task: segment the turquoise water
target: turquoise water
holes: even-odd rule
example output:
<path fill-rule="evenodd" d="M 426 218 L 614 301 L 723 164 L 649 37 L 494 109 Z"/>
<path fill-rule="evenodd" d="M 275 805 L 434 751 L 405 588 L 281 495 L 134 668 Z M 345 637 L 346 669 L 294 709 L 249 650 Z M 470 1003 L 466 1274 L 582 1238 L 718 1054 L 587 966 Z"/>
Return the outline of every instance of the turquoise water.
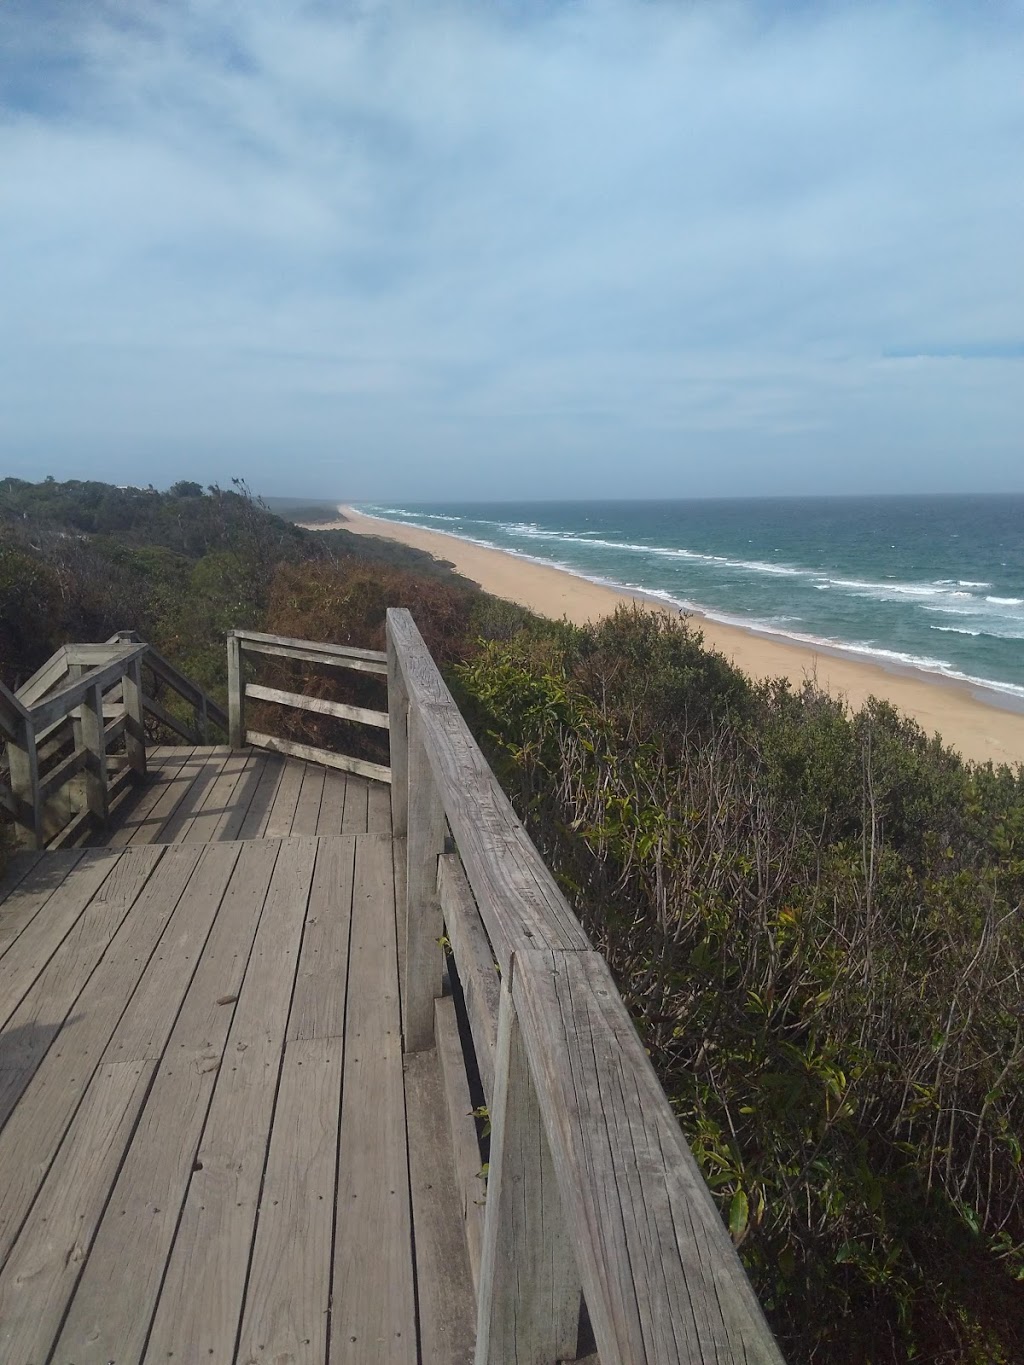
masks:
<path fill-rule="evenodd" d="M 592 580 L 635 590 L 719 620 L 848 651 L 890 666 L 908 666 L 966 681 L 996 693 L 988 699 L 1024 710 L 1024 495 L 1011 496 L 734 499 L 689 501 L 362 504 L 368 514 L 455 535 L 572 571 Z"/>

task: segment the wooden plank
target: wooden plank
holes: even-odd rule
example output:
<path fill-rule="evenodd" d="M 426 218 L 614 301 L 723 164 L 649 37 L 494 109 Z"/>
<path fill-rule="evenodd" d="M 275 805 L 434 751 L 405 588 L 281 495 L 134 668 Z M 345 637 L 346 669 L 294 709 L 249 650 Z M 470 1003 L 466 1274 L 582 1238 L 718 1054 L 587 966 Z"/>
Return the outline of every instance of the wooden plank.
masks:
<path fill-rule="evenodd" d="M 375 782 L 368 785 L 367 831 L 371 833 L 384 833 L 390 835 L 392 831 L 392 819 L 389 787 Z"/>
<path fill-rule="evenodd" d="M 210 787 L 214 784 L 231 753 L 227 745 L 209 749 L 198 749 L 168 786 L 163 798 L 153 809 L 152 816 L 164 815 L 162 822 L 154 826 L 150 823 L 145 832 L 148 836 L 145 841 L 163 844 L 177 842 L 181 832 L 200 808 Z M 141 835 L 132 842 L 141 842 Z"/>
<path fill-rule="evenodd" d="M 230 810 L 236 788 L 251 758 L 247 752 L 229 752 L 223 764 L 206 787 L 201 799 L 192 816 L 182 822 L 174 842 L 212 842 L 217 831 L 225 822 Z"/>
<path fill-rule="evenodd" d="M 158 901 L 170 899 L 176 907 L 167 930 L 105 1045 L 104 1061 L 158 1060 L 176 1020 L 181 1003 L 193 979 L 220 908 L 230 886 L 240 852 L 236 846 L 208 846 L 203 849 L 178 845 L 166 847 L 155 904 L 144 907 L 148 915 L 168 914 Z M 188 872 L 187 887 L 181 879 Z"/>
<path fill-rule="evenodd" d="M 300 762 L 288 762 L 285 767 L 277 787 L 273 806 L 269 813 L 263 836 L 267 838 L 284 837 L 290 834 L 304 774 L 304 764 Z"/>
<path fill-rule="evenodd" d="M 120 680 L 124 668 L 132 660 L 143 656 L 148 648 L 143 645 L 129 645 L 120 650 L 117 658 L 108 664 L 94 668 L 80 678 L 71 680 L 50 696 L 32 705 L 30 709 L 34 725 L 39 732 L 61 720 L 82 703 L 89 693 L 97 689 L 101 692 Z"/>
<path fill-rule="evenodd" d="M 78 1277 L 152 1077 L 154 1062 L 102 1066 L 90 1087 L 0 1277 L 0 1356 L 11 1361 L 45 1361 Z"/>
<path fill-rule="evenodd" d="M 246 742 L 260 748 L 318 763 L 386 783 L 390 781 L 390 770 L 381 765 L 313 746 L 268 735 L 261 732 L 246 731 Z"/>
<path fill-rule="evenodd" d="M 21 868 L 11 868 L 12 885 L 7 891 L 0 909 L 0 958 L 4 955 L 13 943 L 61 885 L 82 856 L 79 850 L 44 855 L 38 851 L 32 851 L 18 856 Z"/>
<path fill-rule="evenodd" d="M 144 779 L 147 771 L 146 754 L 146 740 L 144 726 L 144 701 L 141 660 L 137 659 L 128 666 L 122 681 L 122 695 L 125 711 L 125 727 L 126 733 L 125 746 L 129 764 L 139 781 Z"/>
<path fill-rule="evenodd" d="M 229 841 L 238 839 L 243 825 L 257 793 L 264 774 L 265 758 L 251 750 L 246 752 L 245 765 L 227 802 L 226 807 L 211 836 L 211 841 Z"/>
<path fill-rule="evenodd" d="M 558 1179 L 565 1225 L 571 1232 L 601 1365 L 652 1365 L 656 1362 L 743 1362 L 747 1365 L 780 1365 L 782 1359 L 723 1224 L 601 955 L 536 951 L 516 953 L 512 995 Z"/>
<path fill-rule="evenodd" d="M 45 802 L 76 774 L 86 767 L 89 761 L 89 753 L 84 749 L 77 752 L 73 752 L 40 777 L 38 789 L 40 802 Z"/>
<path fill-rule="evenodd" d="M 345 774 L 337 770 L 330 769 L 325 771 L 324 789 L 317 824 L 317 835 L 336 836 L 342 832 L 342 824 L 345 805 L 347 779 Z"/>
<path fill-rule="evenodd" d="M 548 947 L 584 951 L 590 947 L 586 935 L 524 829 L 477 746 L 425 646 L 408 610 L 388 609 L 387 622 L 410 701 L 410 725 L 414 714 L 421 728 L 425 751 L 448 821 L 499 964 L 506 972 L 512 952 L 520 948 Z"/>
<path fill-rule="evenodd" d="M 279 847 L 275 840 L 242 844 L 230 883 L 167 1044 L 133 1140 L 129 1147 L 66 1318 L 54 1359 L 77 1362 L 138 1361 L 141 1357 L 194 1164 L 232 1020 Z M 235 851 L 228 845 L 212 846 L 203 857 Z"/>
<path fill-rule="evenodd" d="M 329 839 L 320 839 L 287 1032 L 288 1039 L 341 1038 L 344 1027 L 356 839 L 349 837 L 336 837 Z"/>
<path fill-rule="evenodd" d="M 3 1034 L 3 1067 L 22 1072 L 22 1087 L 34 1071 L 51 1040 L 75 1006 L 78 997 L 156 869 L 162 851 L 145 848 L 128 851 L 121 856 L 8 1019 Z"/>
<path fill-rule="evenodd" d="M 195 751 L 191 748 L 180 750 L 165 746 L 158 746 L 147 753 L 148 770 L 146 782 L 130 792 L 116 812 L 109 829 L 104 832 L 105 846 L 118 847 L 127 845 L 139 828 L 143 827 L 163 795 L 169 782 L 179 773 L 185 762 Z"/>
<path fill-rule="evenodd" d="M 260 755 L 262 765 L 258 785 L 237 835 L 238 839 L 247 839 L 264 837 L 266 826 L 276 798 L 277 789 L 286 769 L 286 761 L 275 755 Z"/>
<path fill-rule="evenodd" d="M 470 1026 L 482 1088 L 489 1103 L 493 1094 L 494 1061 L 500 991 L 500 980 L 493 954 L 474 900 L 457 855 L 445 854 L 438 859 L 438 891 L 447 937 L 451 943 Z"/>
<path fill-rule="evenodd" d="M 244 711 L 245 692 L 241 658 L 240 643 L 234 631 L 228 633 L 227 642 L 229 743 L 234 750 L 242 748 L 245 730 Z"/>
<path fill-rule="evenodd" d="M 299 646 L 269 645 L 245 639 L 242 646 L 243 654 L 258 654 L 295 660 L 331 668 L 345 668 L 355 671 L 377 674 L 386 674 L 386 663 L 347 655 L 343 657 L 323 653 L 319 647 L 306 644 Z"/>
<path fill-rule="evenodd" d="M 368 784 L 366 780 L 354 775 L 348 778 L 342 822 L 342 832 L 346 834 L 368 833 Z"/>
<path fill-rule="evenodd" d="M 110 846 L 156 842 L 156 836 L 205 763 L 205 756 L 201 750 L 191 749 L 181 758 L 181 750 L 163 766 L 155 783 L 145 789 L 145 798 L 124 817 L 118 827 L 110 831 L 107 837 Z"/>
<path fill-rule="evenodd" d="M 281 1064 L 285 1031 L 314 865 L 316 840 L 297 838 L 283 841 L 258 929 L 187 1194 L 147 1347 L 153 1359 L 231 1360 L 239 1326 Z"/>
<path fill-rule="evenodd" d="M 391 842 L 383 836 L 366 835 L 357 839 L 339 1160 L 330 1352 L 331 1365 L 411 1365 L 417 1358 L 405 1113 L 397 973 Z"/>
<path fill-rule="evenodd" d="M 391 797 L 393 830 L 396 836 L 405 837 L 407 833 L 408 775 L 407 733 L 409 701 L 394 638 L 390 628 L 387 633 L 389 736 L 389 761 L 392 771 Z"/>
<path fill-rule="evenodd" d="M 316 835 L 320 806 L 323 795 L 326 770 L 314 765 L 307 764 L 305 770 L 290 832 L 294 835 Z"/>
<path fill-rule="evenodd" d="M 0 880 L 0 907 L 7 898 L 38 864 L 43 857 L 42 850 L 25 850 L 10 857 L 5 870 Z M 0 924 L 4 913 L 0 908 Z"/>
<path fill-rule="evenodd" d="M 32 720 L 25 717 L 18 722 L 17 736 L 8 739 L 6 747 L 9 786 L 17 808 L 15 816 L 19 837 L 34 847 L 42 847 L 44 841 L 43 812 L 39 794 L 39 779 L 37 741 Z"/>
<path fill-rule="evenodd" d="M 307 695 L 286 691 L 251 683 L 245 689 L 246 698 L 261 700 L 315 713 L 334 717 L 385 729 L 389 728 L 389 718 L 387 713 Z"/>
<path fill-rule="evenodd" d="M 472 1365 L 474 1357 L 476 1301 L 468 1254 L 462 1210 L 453 1167 L 451 1138 L 437 1053 L 433 1048 L 405 1058 L 405 1083 L 409 1146 L 410 1181 L 413 1216 L 421 1359 L 442 1365 Z"/>
<path fill-rule="evenodd" d="M 0 1168 L 8 1174 L 0 1189 L 0 1262 L 6 1256 L 94 1073 L 106 1045 L 140 979 L 152 970 L 152 955 L 196 865 L 197 850 L 168 850 L 162 858 L 159 889 L 151 881 L 59 1031 L 59 1046 L 46 1048 L 47 1038 L 26 1039 L 21 1042 L 17 1068 L 5 1073 L 12 1106 L 31 1078 L 31 1085 L 13 1110 L 0 1136 Z"/>
<path fill-rule="evenodd" d="M 492 1129 L 478 1307 L 476 1365 L 503 1365 L 509 1361 L 566 1361 L 576 1357 L 581 1296 L 570 1234 L 564 1221 L 558 1186 L 523 1040 L 506 976 L 502 989 L 495 1067 L 494 1097 L 490 1105 Z"/>
<path fill-rule="evenodd" d="M 309 649 L 326 658 L 362 660 L 381 664 L 386 663 L 386 654 L 382 651 L 332 643 L 305 640 L 246 630 L 237 630 L 231 633 L 241 641 L 247 649 L 258 644 L 277 647 Z"/>
<path fill-rule="evenodd" d="M 443 922 L 437 890 L 438 860 L 445 847 L 446 826 L 443 806 L 433 780 L 423 741 L 418 715 L 412 712 L 409 719 L 408 760 L 409 782 L 406 903 L 405 907 L 406 977 L 403 999 L 403 1031 L 405 1052 L 414 1052 L 432 1046 L 435 1001 L 443 992 L 444 955 L 440 943 L 443 933 Z"/>
<path fill-rule="evenodd" d="M 327 1358 L 327 1328 L 330 1305 L 330 1276 L 343 1044 L 339 1036 L 289 1040 L 284 1056 L 240 1334 L 238 1359 L 250 1365 L 321 1365 Z"/>
<path fill-rule="evenodd" d="M 454 1168 L 456 1202 L 462 1218 L 464 1239 L 475 1293 L 478 1289 L 483 1237 L 484 1210 L 486 1201 L 486 1184 L 463 1051 L 454 1002 L 450 996 L 435 1001 L 435 1029 L 436 1051 L 447 1110 L 447 1146 Z"/>
<path fill-rule="evenodd" d="M 15 692 L 14 697 L 19 705 L 25 709 L 30 708 L 48 692 L 67 676 L 69 663 L 66 648 L 62 646 Z"/>
<path fill-rule="evenodd" d="M 0 1027 L 5 1024 L 88 905 L 94 895 L 117 864 L 118 853 L 107 850 L 90 850 L 85 853 L 74 869 L 74 873 L 57 886 L 47 900 L 45 914 L 36 913 L 0 959 Z"/>

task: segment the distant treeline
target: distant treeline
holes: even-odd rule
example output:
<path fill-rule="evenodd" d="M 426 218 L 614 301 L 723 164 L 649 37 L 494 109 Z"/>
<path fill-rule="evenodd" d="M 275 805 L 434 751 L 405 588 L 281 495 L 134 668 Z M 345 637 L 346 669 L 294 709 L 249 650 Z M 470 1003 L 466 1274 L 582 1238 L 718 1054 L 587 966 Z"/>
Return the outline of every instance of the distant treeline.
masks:
<path fill-rule="evenodd" d="M 485 595 L 428 558 L 393 544 L 339 532 L 305 532 L 276 516 L 239 485 L 227 490 L 180 483 L 168 491 L 0 481 L 0 675 L 13 686 L 64 640 L 96 640 L 132 627 L 215 693 L 224 696 L 225 632 L 233 627 L 381 648 L 387 605 L 409 606 L 501 779 L 596 945 L 604 952 L 788 1358 L 794 1362 L 1008 1365 L 1024 1359 L 1024 781 L 1021 770 L 968 764 L 882 701 L 853 713 L 812 686 L 750 682 L 681 619 L 629 609 L 590 629 L 551 622 Z M 342 722 L 295 713 L 293 737 L 323 741 Z M 380 679 L 356 674 L 344 699 L 380 706 Z"/>

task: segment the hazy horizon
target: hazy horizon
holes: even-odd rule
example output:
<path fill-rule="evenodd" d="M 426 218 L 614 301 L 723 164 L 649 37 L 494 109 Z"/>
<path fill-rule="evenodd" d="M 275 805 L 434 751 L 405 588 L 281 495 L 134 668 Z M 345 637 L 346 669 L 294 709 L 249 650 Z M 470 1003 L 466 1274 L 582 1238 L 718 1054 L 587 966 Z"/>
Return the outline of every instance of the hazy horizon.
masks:
<path fill-rule="evenodd" d="M 279 2 L 9 0 L 0 11 L 0 242 L 6 269 L 0 327 L 0 466 L 16 477 L 97 478 L 119 483 L 246 480 L 263 493 L 328 501 L 455 500 L 1002 493 L 1024 492 L 1024 180 L 1019 173 L 1024 116 L 1024 3 L 829 3 L 672 3 L 668 0 L 507 0 L 486 8 L 460 0 L 367 0 L 334 11 L 315 0 Z"/>

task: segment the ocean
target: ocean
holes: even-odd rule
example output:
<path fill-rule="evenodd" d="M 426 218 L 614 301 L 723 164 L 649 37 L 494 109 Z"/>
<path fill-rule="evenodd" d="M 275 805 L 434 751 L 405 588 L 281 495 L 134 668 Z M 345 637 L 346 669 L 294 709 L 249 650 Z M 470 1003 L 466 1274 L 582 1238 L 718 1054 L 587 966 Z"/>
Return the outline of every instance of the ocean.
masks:
<path fill-rule="evenodd" d="M 373 516 L 443 532 L 553 566 L 730 624 L 846 652 L 892 667 L 913 668 L 971 684 L 997 704 L 1024 711 L 1024 495 L 976 495 L 692 500 L 463 503 L 363 503 L 360 509 Z"/>

